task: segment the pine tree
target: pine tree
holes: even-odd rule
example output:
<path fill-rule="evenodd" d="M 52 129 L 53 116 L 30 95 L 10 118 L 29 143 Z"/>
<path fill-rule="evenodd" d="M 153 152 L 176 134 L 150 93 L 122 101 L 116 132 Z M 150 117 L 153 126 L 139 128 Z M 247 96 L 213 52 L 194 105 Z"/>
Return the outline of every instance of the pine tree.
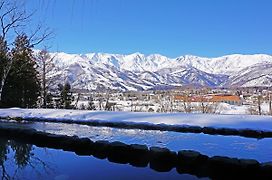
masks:
<path fill-rule="evenodd" d="M 46 103 L 46 108 L 54 108 L 53 95 L 49 92 L 48 92 L 45 99 Z"/>
<path fill-rule="evenodd" d="M 6 83 L 4 84 L 2 98 L 2 102 L 5 107 L 15 107 L 13 106 L 27 108 L 35 107 L 40 90 L 40 84 L 38 78 L 38 74 L 35 68 L 36 64 L 33 57 L 33 52 L 28 37 L 24 34 L 17 36 L 15 40 L 14 47 L 11 52 L 12 58 L 12 63 L 9 72 L 7 76 Z"/>
<path fill-rule="evenodd" d="M 64 85 L 60 84 L 58 86 L 58 90 L 60 93 L 60 98 L 57 104 L 58 104 L 57 107 L 58 108 L 68 109 L 72 109 L 74 107 L 71 104 L 73 100 L 72 92 L 71 91 L 71 87 L 69 83 L 67 81 Z"/>

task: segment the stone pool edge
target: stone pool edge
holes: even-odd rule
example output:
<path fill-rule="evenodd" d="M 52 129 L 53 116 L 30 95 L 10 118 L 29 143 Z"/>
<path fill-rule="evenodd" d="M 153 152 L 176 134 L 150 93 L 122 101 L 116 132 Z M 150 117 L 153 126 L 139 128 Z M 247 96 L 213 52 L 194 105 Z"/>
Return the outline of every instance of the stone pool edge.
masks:
<path fill-rule="evenodd" d="M 63 119 L 45 118 L 25 117 L 27 118 L 19 117 L 11 117 L 7 116 L 7 117 L 0 116 L 0 120 L 12 120 L 19 121 L 42 122 L 48 122 L 59 123 L 76 124 L 94 126 L 118 128 L 123 129 L 134 129 L 151 130 L 168 131 L 186 133 L 201 133 L 211 135 L 237 136 L 242 136 L 242 137 L 262 139 L 263 138 L 272 138 L 272 131 L 261 130 L 247 129 L 249 128 L 244 129 L 226 128 L 206 127 L 186 125 L 177 125 L 159 124 L 155 124 L 143 122 L 144 123 L 136 122 L 113 122 L 101 120 L 83 121 L 75 121 L 71 119 Z"/>
<path fill-rule="evenodd" d="M 146 145 L 134 144 L 129 145 L 118 141 L 113 142 L 103 141 L 98 141 L 94 142 L 87 138 L 80 138 L 76 136 L 57 135 L 39 131 L 32 129 L 26 129 L 10 127 L 0 127 L 0 137 L 3 137 L 16 140 L 35 145 L 39 147 L 44 147 L 58 149 L 75 152 L 78 155 L 91 155 L 102 160 L 106 158 L 111 162 L 126 164 L 138 167 L 145 167 L 149 164 L 150 168 L 160 172 L 167 172 L 174 168 L 181 174 L 187 173 L 201 177 L 223 178 L 227 177 L 231 178 L 244 177 L 261 177 L 267 179 L 272 178 L 272 162 L 260 163 L 258 161 L 251 159 L 244 159 L 232 158 L 224 156 L 217 156 L 209 157 L 198 152 L 190 150 L 172 151 L 166 148 L 156 147 L 152 147 L 148 148 Z"/>

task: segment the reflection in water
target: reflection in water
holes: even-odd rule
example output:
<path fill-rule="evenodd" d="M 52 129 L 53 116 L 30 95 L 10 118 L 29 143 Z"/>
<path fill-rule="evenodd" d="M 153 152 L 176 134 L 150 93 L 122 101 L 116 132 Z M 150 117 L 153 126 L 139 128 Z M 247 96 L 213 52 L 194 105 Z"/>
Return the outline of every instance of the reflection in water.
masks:
<path fill-rule="evenodd" d="M 11 148 L 15 153 L 14 157 L 15 161 L 19 168 L 23 168 L 29 163 L 30 163 L 31 156 L 32 154 L 31 155 L 32 146 L 33 145 L 18 143 L 14 141 L 10 141 L 9 143 L 11 147 Z"/>
<path fill-rule="evenodd" d="M 0 179 L 8 180 L 11 179 L 25 179 L 23 180 L 44 179 L 64 180 L 73 179 L 170 179 L 198 179 L 197 177 L 187 174 L 178 174 L 174 168 L 170 172 L 159 173 L 147 167 L 145 168 L 139 168 L 133 167 L 127 164 L 121 164 L 111 163 L 106 160 L 97 159 L 91 156 L 79 156 L 72 152 L 68 152 L 47 148 L 40 148 L 33 145 L 21 143 L 11 140 L 0 138 Z"/>
<path fill-rule="evenodd" d="M 1 172 L 2 179 L 9 179 L 9 177 L 10 177 L 6 171 L 5 165 L 4 164 L 7 159 L 7 155 L 9 151 L 8 148 L 8 140 L 2 139 L 0 139 L 0 162 L 1 168 L 2 174 Z"/>
<path fill-rule="evenodd" d="M 34 148 L 32 145 L 28 144 L 20 143 L 13 140 L 9 140 L 0 138 L 0 163 L 1 167 L 0 172 L 1 179 L 22 179 L 22 171 L 29 170 L 31 170 L 32 173 L 36 173 L 37 176 L 42 176 L 46 171 L 46 173 L 50 173 L 51 169 L 45 162 L 38 157 L 35 156 L 33 152 Z"/>

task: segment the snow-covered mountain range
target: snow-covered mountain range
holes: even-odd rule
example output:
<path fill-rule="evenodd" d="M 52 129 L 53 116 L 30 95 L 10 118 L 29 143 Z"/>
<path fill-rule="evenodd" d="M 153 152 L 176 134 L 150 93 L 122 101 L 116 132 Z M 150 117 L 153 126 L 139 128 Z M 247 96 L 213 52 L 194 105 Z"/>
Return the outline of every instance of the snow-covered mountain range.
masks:
<path fill-rule="evenodd" d="M 93 90 L 112 89 L 125 91 L 130 90 L 138 90 L 161 89 L 187 85 L 201 86 L 220 87 L 224 86 L 228 87 L 233 86 L 245 87 L 260 86 L 272 86 L 272 56 L 263 54 L 249 55 L 243 55 L 237 54 L 213 58 L 207 58 L 189 55 L 183 56 L 176 58 L 169 58 L 158 54 L 146 55 L 140 53 L 136 53 L 127 55 L 99 53 L 79 54 L 55 53 L 50 54 L 55 57 L 53 62 L 55 66 L 52 75 L 57 83 L 62 83 L 67 80 L 71 83 L 73 88 Z"/>

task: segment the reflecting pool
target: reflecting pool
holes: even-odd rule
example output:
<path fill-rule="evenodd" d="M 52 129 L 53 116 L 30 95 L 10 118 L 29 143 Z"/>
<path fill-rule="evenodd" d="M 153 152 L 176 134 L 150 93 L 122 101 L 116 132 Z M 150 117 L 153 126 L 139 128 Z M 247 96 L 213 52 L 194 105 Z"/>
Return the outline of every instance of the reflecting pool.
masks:
<path fill-rule="evenodd" d="M 137 143 L 140 144 L 144 144 L 148 146 L 154 146 L 165 147 L 173 151 L 186 150 L 193 150 L 198 151 L 205 155 L 212 156 L 216 155 L 240 158 L 255 159 L 261 162 L 265 162 L 272 161 L 272 138 L 259 139 L 234 136 L 210 135 L 204 134 L 171 132 L 151 130 L 129 129 L 122 129 L 106 127 L 99 127 L 75 124 L 56 123 L 40 122 L 33 123 L 1 123 L 2 126 L 18 126 L 24 128 L 34 128 L 40 131 L 56 134 L 68 135 L 71 136 L 76 135 L 80 137 L 87 137 L 94 141 L 100 140 L 115 141 L 120 141 L 129 144 Z"/>
<path fill-rule="evenodd" d="M 47 148 L 40 148 L 33 145 L 21 143 L 16 141 L 0 138 L 0 177 L 3 179 L 22 179 L 26 180 L 41 179 L 49 179 L 60 180 L 77 179 L 75 180 L 84 179 L 192 179 L 199 179 L 195 176 L 187 174 L 178 174 L 174 168 L 169 172 L 156 172 L 148 167 L 144 168 L 139 168 L 131 166 L 127 164 L 118 164 L 110 162 L 106 160 L 97 159 L 92 156 L 79 156 L 72 152 L 67 152 L 62 150 L 58 150 Z"/>

